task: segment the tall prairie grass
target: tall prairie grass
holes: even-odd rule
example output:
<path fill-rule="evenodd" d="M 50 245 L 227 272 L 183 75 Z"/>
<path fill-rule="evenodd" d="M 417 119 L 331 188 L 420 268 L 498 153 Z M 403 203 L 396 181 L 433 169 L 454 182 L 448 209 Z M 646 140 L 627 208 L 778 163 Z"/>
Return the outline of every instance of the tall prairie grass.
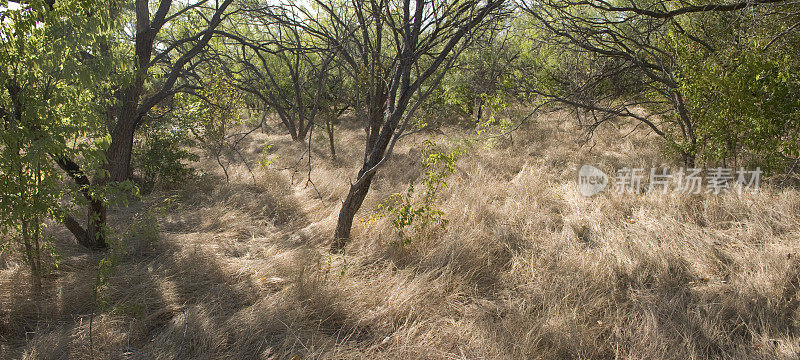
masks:
<path fill-rule="evenodd" d="M 45 294 L 30 295 L 25 271 L 15 257 L 0 255 L 0 359 L 294 359 L 309 358 L 342 359 L 798 359 L 800 348 L 800 191 L 764 185 L 759 194 L 689 195 L 673 193 L 631 194 L 602 193 L 587 199 L 575 187 L 576 170 L 584 163 L 603 168 L 673 166 L 657 138 L 644 131 L 620 126 L 599 129 L 589 143 L 582 144 L 582 132 L 558 113 L 542 116 L 519 128 L 512 140 L 500 140 L 491 147 L 475 145 L 457 162 L 457 173 L 446 178 L 449 186 L 438 198 L 449 224 L 401 247 L 387 218 L 354 230 L 354 238 L 343 254 L 332 255 L 327 252 L 339 205 L 357 166 L 363 131 L 343 127 L 338 136 L 338 162 L 330 161 L 323 141 L 311 151 L 315 188 L 306 182 L 305 160 L 293 170 L 303 146 L 282 135 L 255 135 L 242 151 L 256 164 L 266 142 L 277 159 L 267 170 L 233 166 L 228 184 L 209 158 L 196 165 L 207 172 L 174 191 L 156 191 L 139 203 L 111 214 L 115 229 L 129 229 L 127 220 L 170 197 L 176 200 L 162 217 L 141 217 L 156 222 L 149 227 L 141 224 L 119 234 L 121 243 L 142 244 L 140 237 L 148 235 L 147 248 L 128 251 L 114 267 L 103 295 L 108 302 L 100 307 L 91 295 L 101 254 L 88 254 L 70 242 L 68 234 L 52 225 L 62 257 L 60 266 L 44 279 Z M 380 173 L 358 217 L 367 217 L 384 198 L 421 178 L 419 147 L 431 134 L 409 136 Z M 450 129 L 438 137 L 440 144 L 455 144 L 473 133 L 463 129 Z"/>

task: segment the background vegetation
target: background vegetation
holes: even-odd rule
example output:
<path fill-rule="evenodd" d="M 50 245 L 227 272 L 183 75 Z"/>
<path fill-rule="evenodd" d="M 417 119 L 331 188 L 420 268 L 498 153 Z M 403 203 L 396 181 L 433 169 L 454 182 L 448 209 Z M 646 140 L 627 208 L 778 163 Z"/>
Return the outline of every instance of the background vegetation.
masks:
<path fill-rule="evenodd" d="M 798 261 L 800 205 L 796 173 L 800 159 L 800 4 L 781 0 L 691 3 L 682 0 L 614 1 L 477 1 L 313 0 L 300 3 L 250 0 L 170 1 L 29 0 L 0 3 L 0 358 L 209 358 L 796 358 L 800 352 L 800 268 Z M 650 193 L 602 194 L 584 199 L 575 188 L 575 170 L 587 163 L 612 173 L 622 167 L 764 169 L 761 192 L 712 194 Z"/>

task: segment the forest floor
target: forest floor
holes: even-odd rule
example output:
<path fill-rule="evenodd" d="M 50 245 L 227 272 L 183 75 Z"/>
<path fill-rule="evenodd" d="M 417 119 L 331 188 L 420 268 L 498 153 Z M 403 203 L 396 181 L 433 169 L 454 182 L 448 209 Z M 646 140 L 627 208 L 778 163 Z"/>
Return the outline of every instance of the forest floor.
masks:
<path fill-rule="evenodd" d="M 338 161 L 331 161 L 325 139 L 314 133 L 312 184 L 307 184 L 307 159 L 297 163 L 305 145 L 293 142 L 285 135 L 266 135 L 256 130 L 240 147 L 253 172 L 240 163 L 230 165 L 228 183 L 215 161 L 205 157 L 196 165 L 202 174 L 173 189 L 159 189 L 110 214 L 117 244 L 107 253 L 90 253 L 77 246 L 59 226 L 52 226 L 61 263 L 43 281 L 43 295 L 31 294 L 27 268 L 12 255 L 0 255 L 0 359 L 280 359 L 329 358 L 470 359 L 705 359 L 709 358 L 797 359 L 800 353 L 800 191 L 764 185 L 759 194 L 602 193 L 586 199 L 576 189 L 576 171 L 584 163 L 604 168 L 672 166 L 656 136 L 623 126 L 600 128 L 585 146 L 582 132 L 557 112 L 530 120 L 513 134 L 513 140 L 501 139 L 490 146 L 478 141 L 456 162 L 456 173 L 446 178 L 449 187 L 440 194 L 439 206 L 448 222 L 444 230 L 434 228 L 401 247 L 388 218 L 366 226 L 357 220 L 351 242 L 342 255 L 328 251 L 339 208 L 362 155 L 363 133 L 355 122 L 343 124 L 337 134 Z M 451 128 L 438 135 L 420 133 L 405 138 L 389 164 L 381 169 L 357 218 L 366 219 L 383 199 L 422 178 L 419 150 L 424 140 L 434 136 L 445 148 L 475 134 L 473 129 Z M 265 169 L 258 166 L 266 143 L 272 164 Z M 104 255 L 111 261 L 98 272 L 98 263 Z"/>

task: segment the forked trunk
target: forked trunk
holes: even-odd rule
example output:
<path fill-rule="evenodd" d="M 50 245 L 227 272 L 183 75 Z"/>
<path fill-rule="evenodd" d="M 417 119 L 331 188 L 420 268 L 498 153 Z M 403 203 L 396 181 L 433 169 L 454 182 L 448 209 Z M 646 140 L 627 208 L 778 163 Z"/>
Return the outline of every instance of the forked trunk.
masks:
<path fill-rule="evenodd" d="M 694 168 L 696 165 L 696 155 L 690 152 L 682 152 L 682 156 L 685 167 L 686 166 L 689 168 Z"/>

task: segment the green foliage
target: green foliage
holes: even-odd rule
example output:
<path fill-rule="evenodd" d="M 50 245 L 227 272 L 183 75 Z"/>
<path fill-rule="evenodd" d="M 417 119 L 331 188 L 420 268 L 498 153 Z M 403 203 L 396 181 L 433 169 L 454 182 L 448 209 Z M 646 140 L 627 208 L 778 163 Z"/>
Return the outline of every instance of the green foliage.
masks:
<path fill-rule="evenodd" d="M 244 119 L 240 116 L 244 103 L 244 98 L 241 92 L 232 85 L 231 81 L 224 76 L 223 72 L 215 69 L 209 69 L 210 73 L 202 89 L 199 90 L 197 96 L 185 94 L 178 96 L 179 100 L 185 104 L 182 108 L 179 116 L 185 117 L 185 121 L 191 122 L 193 131 L 202 149 L 215 158 L 227 175 L 227 170 L 223 162 L 223 158 L 230 150 L 228 131 L 233 127 L 244 123 Z"/>
<path fill-rule="evenodd" d="M 477 135 L 490 135 L 485 142 L 486 146 L 490 147 L 494 146 L 499 138 L 506 137 L 510 137 L 515 123 L 510 119 L 502 115 L 502 111 L 511 106 L 502 95 L 491 96 L 484 94 L 483 99 L 485 106 L 488 110 L 488 115 L 478 123 Z"/>
<path fill-rule="evenodd" d="M 273 148 L 274 144 L 267 144 L 266 139 L 261 154 L 261 160 L 259 161 L 259 165 L 262 170 L 268 170 L 274 163 L 278 159 L 278 155 L 271 156 L 269 151 Z"/>
<path fill-rule="evenodd" d="M 100 115 L 103 104 L 100 94 L 106 90 L 102 75 L 109 67 L 110 57 L 100 56 L 99 45 L 109 40 L 108 8 L 102 1 L 82 0 L 57 1 L 52 8 L 42 1 L 35 1 L 2 11 L 0 46 L 0 230 L 6 249 L 21 250 L 36 277 L 44 270 L 41 254 L 54 252 L 51 241 L 43 235 L 46 219 L 58 220 L 73 210 L 63 199 L 78 198 L 78 186 L 65 186 L 62 172 L 55 166 L 54 157 L 74 158 L 88 176 L 102 174 L 103 151 L 108 142 L 101 134 L 103 123 Z M 105 188 L 84 189 L 91 193 L 103 193 Z"/>
<path fill-rule="evenodd" d="M 767 171 L 783 170 L 787 164 L 787 159 L 800 157 L 798 139 L 800 128 L 800 67 L 795 60 L 788 56 L 762 51 L 764 43 L 753 39 L 740 48 L 732 47 L 701 59 L 697 50 L 684 44 L 679 55 L 681 88 L 691 106 L 691 111 L 696 120 L 698 137 L 702 140 L 697 150 L 700 157 L 710 163 L 731 161 L 737 165 L 760 166 Z"/>
<path fill-rule="evenodd" d="M 111 251 L 101 259 L 97 266 L 97 270 L 92 289 L 92 299 L 95 305 L 101 310 L 106 309 L 109 305 L 109 299 L 107 290 L 109 286 L 109 279 L 114 274 L 116 266 L 120 260 L 119 252 L 114 249 L 118 248 L 116 241 L 110 241 L 110 245 Z"/>
<path fill-rule="evenodd" d="M 425 177 L 421 184 L 423 191 L 419 194 L 415 193 L 414 183 L 410 184 L 405 194 L 396 193 L 391 195 L 379 205 L 376 211 L 363 221 L 365 226 L 369 226 L 379 219 L 389 217 L 391 225 L 397 232 L 399 241 L 394 244 L 403 245 L 408 244 L 415 239 L 425 236 L 426 231 L 432 227 L 445 228 L 447 221 L 442 210 L 438 208 L 437 200 L 440 192 L 448 187 L 446 177 L 456 172 L 455 163 L 458 157 L 465 152 L 458 147 L 446 153 L 438 148 L 434 141 L 426 140 L 421 151 L 423 168 L 425 169 Z"/>
<path fill-rule="evenodd" d="M 241 124 L 242 120 L 239 116 L 240 111 L 243 106 L 241 93 L 226 79 L 221 76 L 216 76 L 211 79 L 201 92 L 203 102 L 201 106 L 195 114 L 198 121 L 201 131 L 199 138 L 204 147 L 213 152 L 219 151 L 218 149 L 224 146 L 225 140 L 227 136 L 227 132 L 232 126 Z"/>
<path fill-rule="evenodd" d="M 797 16 L 770 12 L 766 7 L 753 6 L 741 11 L 705 11 L 676 15 L 667 21 L 623 10 L 604 10 L 592 4 L 557 1 L 530 4 L 530 42 L 541 43 L 522 60 L 529 75 L 522 82 L 532 93 L 560 101 L 569 108 L 580 109 L 577 114 L 588 114 L 588 130 L 604 122 L 625 118 L 649 127 L 662 136 L 670 152 L 688 163 L 702 162 L 708 165 L 759 166 L 768 171 L 784 169 L 798 158 L 800 73 L 796 58 L 800 35 L 785 30 L 788 24 L 797 24 Z M 666 9 L 683 7 L 679 2 L 666 1 L 657 3 Z M 646 8 L 650 5 L 641 3 L 633 6 Z"/>
<path fill-rule="evenodd" d="M 145 193 L 149 192 L 157 183 L 169 187 L 174 186 L 180 183 L 185 179 L 195 174 L 195 169 L 191 167 L 191 162 L 199 161 L 199 156 L 190 151 L 190 147 L 194 144 L 191 134 L 191 124 L 179 118 L 167 114 L 161 118 L 145 123 L 135 139 L 132 165 L 140 179 L 140 185 Z"/>
<path fill-rule="evenodd" d="M 487 106 L 492 106 L 486 103 L 487 99 L 503 102 L 518 94 L 520 73 L 513 70 L 519 66 L 520 53 L 525 50 L 525 40 L 515 37 L 514 32 L 520 29 L 513 28 L 500 31 L 489 32 L 478 39 L 460 55 L 454 67 L 442 70 L 446 72 L 439 87 L 432 92 L 424 106 L 428 113 L 436 113 L 438 117 L 445 115 L 465 117 L 471 116 L 476 117 L 477 113 Z"/>

